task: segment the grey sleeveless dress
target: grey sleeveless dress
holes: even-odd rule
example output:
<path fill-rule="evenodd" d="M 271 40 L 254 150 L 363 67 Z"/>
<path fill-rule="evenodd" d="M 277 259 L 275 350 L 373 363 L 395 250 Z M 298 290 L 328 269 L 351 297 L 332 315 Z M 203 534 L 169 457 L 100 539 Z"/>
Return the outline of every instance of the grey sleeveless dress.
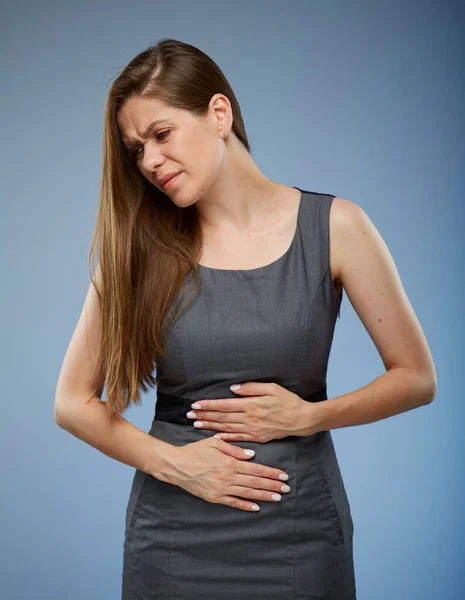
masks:
<path fill-rule="evenodd" d="M 250 512 L 206 501 L 174 485 L 159 480 L 137 469 L 135 473 L 126 512 L 122 586 L 122 600 L 266 600 L 356 600 L 353 554 L 353 520 L 330 431 L 322 431 L 307 437 L 291 436 L 265 443 L 233 441 L 227 443 L 255 450 L 255 456 L 247 461 L 281 468 L 288 473 L 290 490 L 279 502 L 259 501 L 260 511 Z M 335 324 L 343 297 L 335 294 L 329 264 L 329 213 L 334 196 L 297 189 L 301 192 L 296 234 L 287 252 L 271 264 L 251 270 L 225 270 L 199 266 L 201 288 L 189 308 L 172 329 L 167 340 L 167 358 L 157 364 L 158 384 L 156 410 L 149 434 L 178 447 L 214 435 L 218 431 L 197 429 L 186 415 L 195 400 L 240 397 L 229 389 L 230 384 L 250 381 L 275 382 L 312 403 L 327 399 L 326 373 Z M 190 297 L 192 278 L 186 277 L 186 298 Z"/>

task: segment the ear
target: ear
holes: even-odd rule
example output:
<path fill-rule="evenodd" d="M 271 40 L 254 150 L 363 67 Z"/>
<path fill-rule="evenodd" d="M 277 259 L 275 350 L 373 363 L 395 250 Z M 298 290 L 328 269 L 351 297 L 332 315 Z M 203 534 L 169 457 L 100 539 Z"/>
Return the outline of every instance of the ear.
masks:
<path fill-rule="evenodd" d="M 231 131 L 233 120 L 232 115 L 232 111 L 229 99 L 224 94 L 215 94 L 210 101 L 210 106 L 212 109 L 214 117 L 215 127 L 228 135 Z"/>

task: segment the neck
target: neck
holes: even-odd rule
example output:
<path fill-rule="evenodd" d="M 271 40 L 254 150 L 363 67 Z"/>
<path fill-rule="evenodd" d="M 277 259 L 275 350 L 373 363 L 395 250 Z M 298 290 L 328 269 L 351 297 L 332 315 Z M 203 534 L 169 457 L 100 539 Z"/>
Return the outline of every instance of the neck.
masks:
<path fill-rule="evenodd" d="M 270 203 L 273 207 L 278 192 L 282 190 L 283 186 L 265 177 L 258 168 L 251 156 L 232 135 L 228 142 L 236 148 L 229 148 L 224 158 L 221 172 L 209 189 L 207 194 L 196 202 L 196 207 L 202 227 L 209 230 L 236 231 L 244 231 L 263 220 L 265 215 L 270 212 Z"/>

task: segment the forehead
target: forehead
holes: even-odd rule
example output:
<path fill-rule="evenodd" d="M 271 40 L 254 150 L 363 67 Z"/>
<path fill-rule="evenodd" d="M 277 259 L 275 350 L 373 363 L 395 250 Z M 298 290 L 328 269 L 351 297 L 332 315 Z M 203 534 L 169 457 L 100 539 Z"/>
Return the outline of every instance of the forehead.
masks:
<path fill-rule="evenodd" d="M 174 121 L 180 119 L 180 110 L 169 106 L 157 98 L 143 97 L 134 97 L 125 101 L 118 111 L 117 116 L 117 124 L 122 138 L 125 143 L 129 143 L 138 139 L 148 136 L 148 131 L 159 125 Z"/>

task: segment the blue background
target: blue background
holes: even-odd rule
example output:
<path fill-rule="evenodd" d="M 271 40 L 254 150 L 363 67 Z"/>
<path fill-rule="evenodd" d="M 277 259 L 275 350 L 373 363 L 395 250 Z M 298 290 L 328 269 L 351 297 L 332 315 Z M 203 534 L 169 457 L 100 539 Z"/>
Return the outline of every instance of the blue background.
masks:
<path fill-rule="evenodd" d="M 110 458 L 59 428 L 53 418 L 54 395 L 59 371 L 89 286 L 87 256 L 94 228 L 100 180 L 104 101 L 114 77 L 136 54 L 161 38 L 172 37 L 198 46 L 220 65 L 238 97 L 256 164 L 272 181 L 350 199 L 365 210 L 389 246 L 407 293 L 430 344 L 439 380 L 434 403 L 372 424 L 333 430 L 334 440 L 355 523 L 354 546 L 358 600 L 457 600 L 465 596 L 463 561 L 465 457 L 463 435 L 465 425 L 463 323 L 465 101 L 464 2 L 452 1 L 240 1 L 26 2 L 20 0 L 1 5 L 1 213 L 2 415 L 0 426 L 2 546 L 0 559 L 1 595 L 9 600 L 117 599 L 120 594 L 125 511 L 134 469 Z M 328 373 L 328 394 L 331 398 L 360 388 L 384 372 L 382 361 L 346 295 L 336 327 Z M 124 417 L 148 432 L 157 396 L 155 390 L 144 396 L 142 407 L 129 409 Z"/>

